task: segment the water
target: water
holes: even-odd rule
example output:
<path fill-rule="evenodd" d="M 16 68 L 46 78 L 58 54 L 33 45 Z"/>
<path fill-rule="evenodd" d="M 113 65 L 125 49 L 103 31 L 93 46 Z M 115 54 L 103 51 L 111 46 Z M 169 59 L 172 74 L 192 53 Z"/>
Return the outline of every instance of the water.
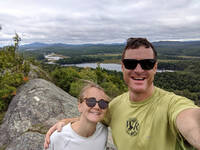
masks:
<path fill-rule="evenodd" d="M 101 63 L 99 64 L 101 68 L 108 70 L 116 71 L 121 72 L 121 64 L 107 63 L 108 64 Z M 65 66 L 74 66 L 83 68 L 90 67 L 88 68 L 93 68 L 94 69 L 98 67 L 98 64 L 96 63 L 82 63 L 80 64 L 72 64 L 62 65 Z"/>
<path fill-rule="evenodd" d="M 101 68 L 108 70 L 110 70 L 119 72 L 123 71 L 121 69 L 121 64 L 107 63 L 108 64 L 102 63 L 99 64 Z M 78 67 L 85 68 L 87 67 L 92 68 L 94 69 L 98 67 L 98 64 L 96 63 L 82 63 L 80 64 L 72 64 L 62 65 L 65 66 L 74 66 Z M 157 70 L 157 72 L 175 72 L 172 70 Z"/>

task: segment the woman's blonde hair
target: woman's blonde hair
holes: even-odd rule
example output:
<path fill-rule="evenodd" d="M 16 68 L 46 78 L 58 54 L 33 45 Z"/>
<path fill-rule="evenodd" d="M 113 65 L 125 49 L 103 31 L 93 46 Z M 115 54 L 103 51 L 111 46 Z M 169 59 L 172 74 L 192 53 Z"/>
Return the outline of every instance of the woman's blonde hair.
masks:
<path fill-rule="evenodd" d="M 91 88 L 96 88 L 104 92 L 106 97 L 106 100 L 110 101 L 110 99 L 108 95 L 107 95 L 102 87 L 95 83 L 91 81 L 86 80 L 85 82 L 84 80 L 85 83 L 80 92 L 78 99 L 78 100 L 81 104 L 84 100 L 84 95 L 87 90 Z"/>

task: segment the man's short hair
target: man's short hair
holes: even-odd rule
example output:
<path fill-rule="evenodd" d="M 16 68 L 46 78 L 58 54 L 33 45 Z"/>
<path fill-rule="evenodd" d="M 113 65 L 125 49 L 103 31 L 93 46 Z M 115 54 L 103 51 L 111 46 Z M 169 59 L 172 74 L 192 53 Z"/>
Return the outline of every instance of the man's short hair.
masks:
<path fill-rule="evenodd" d="M 127 42 L 122 54 L 122 61 L 123 61 L 125 54 L 126 50 L 131 49 L 136 49 L 142 46 L 144 46 L 146 48 L 152 48 L 154 55 L 154 59 L 158 60 L 157 59 L 157 53 L 153 45 L 145 38 L 129 38 L 128 37 Z"/>

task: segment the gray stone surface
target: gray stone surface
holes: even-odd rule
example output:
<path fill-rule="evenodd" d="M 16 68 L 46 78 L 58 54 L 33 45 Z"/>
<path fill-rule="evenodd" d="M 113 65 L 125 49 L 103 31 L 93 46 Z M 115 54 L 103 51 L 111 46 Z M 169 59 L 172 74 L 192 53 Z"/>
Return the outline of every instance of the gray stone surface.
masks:
<path fill-rule="evenodd" d="M 0 150 L 43 150 L 44 136 L 48 129 L 59 120 L 66 118 L 77 117 L 79 114 L 77 108 L 77 99 L 71 96 L 64 91 L 53 84 L 52 83 L 42 79 L 33 79 L 18 89 L 17 94 L 12 100 L 9 106 L 8 110 L 0 127 Z M 114 149 L 111 141 L 111 137 L 109 137 L 109 147 L 108 149 L 112 150 Z"/>
<path fill-rule="evenodd" d="M 44 135 L 36 132 L 27 132 L 23 134 L 12 141 L 6 149 L 7 150 L 15 150 L 13 149 L 18 150 L 38 150 L 42 149 L 42 147 L 44 140 L 42 140 L 46 137 Z"/>
<path fill-rule="evenodd" d="M 51 78 L 47 72 L 46 72 L 38 66 L 32 65 L 34 64 L 30 64 L 30 70 L 28 74 L 28 78 L 31 79 L 41 78 L 51 81 Z"/>
<path fill-rule="evenodd" d="M 39 144 L 37 147 L 43 148 L 43 142 L 44 142 L 43 138 L 44 134 L 49 127 L 59 120 L 68 117 L 73 117 L 78 116 L 77 103 L 77 99 L 71 96 L 64 91 L 53 84 L 52 83 L 42 79 L 34 79 L 29 82 L 18 89 L 17 94 L 13 99 L 9 106 L 8 110 L 4 118 L 3 123 L 0 128 L 0 148 L 4 145 L 8 145 L 9 150 L 21 150 L 12 146 L 17 145 L 15 143 L 20 141 L 24 144 L 24 148 L 27 147 L 26 149 L 30 149 L 35 146 L 35 142 Z M 31 145 L 30 142 L 23 142 L 23 141 L 30 141 L 25 137 L 29 137 L 26 135 L 30 135 L 29 138 L 36 136 L 40 136 L 40 138 L 33 138 L 34 142 Z"/>

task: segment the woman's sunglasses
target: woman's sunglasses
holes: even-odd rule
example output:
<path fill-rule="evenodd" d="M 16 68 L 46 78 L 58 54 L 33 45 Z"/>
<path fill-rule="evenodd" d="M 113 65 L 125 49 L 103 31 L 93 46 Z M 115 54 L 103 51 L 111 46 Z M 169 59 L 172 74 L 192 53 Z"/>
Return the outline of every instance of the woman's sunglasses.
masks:
<path fill-rule="evenodd" d="M 108 107 L 108 103 L 110 102 L 103 100 L 105 99 L 101 99 L 97 101 L 96 98 L 92 97 L 88 98 L 84 98 L 84 100 L 85 100 L 88 107 L 94 107 L 96 104 L 97 102 L 99 107 L 101 109 L 106 109 Z"/>
<path fill-rule="evenodd" d="M 155 59 L 145 59 L 141 60 L 131 59 L 125 59 L 122 61 L 126 69 L 133 70 L 134 70 L 139 62 L 140 65 L 143 70 L 149 70 L 153 69 L 154 65 L 155 65 L 156 61 Z"/>

